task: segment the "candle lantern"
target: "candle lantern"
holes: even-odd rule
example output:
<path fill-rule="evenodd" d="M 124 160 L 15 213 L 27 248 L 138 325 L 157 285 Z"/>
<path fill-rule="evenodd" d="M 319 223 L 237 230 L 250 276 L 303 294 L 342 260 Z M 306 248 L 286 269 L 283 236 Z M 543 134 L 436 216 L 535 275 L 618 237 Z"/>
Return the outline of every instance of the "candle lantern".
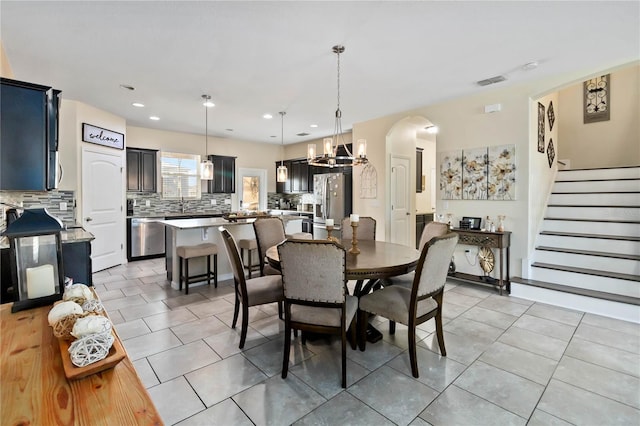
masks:
<path fill-rule="evenodd" d="M 12 284 L 14 296 L 13 312 L 40 306 L 50 305 L 54 302 L 61 299 L 64 291 L 64 277 L 61 239 L 62 223 L 56 218 L 52 216 L 44 209 L 27 209 L 19 218 L 9 225 L 3 235 L 9 238 L 12 275 Z"/>

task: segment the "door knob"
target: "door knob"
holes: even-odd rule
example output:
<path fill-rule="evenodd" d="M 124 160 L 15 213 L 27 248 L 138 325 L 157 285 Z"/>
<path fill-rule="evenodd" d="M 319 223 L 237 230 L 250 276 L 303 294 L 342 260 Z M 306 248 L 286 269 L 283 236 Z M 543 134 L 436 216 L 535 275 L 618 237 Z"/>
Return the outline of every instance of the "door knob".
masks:
<path fill-rule="evenodd" d="M 86 219 L 85 217 L 85 221 L 89 222 L 93 220 L 91 217 L 87 217 Z"/>
<path fill-rule="evenodd" d="M 406 215 L 410 215 L 410 213 L 408 212 L 406 212 Z"/>

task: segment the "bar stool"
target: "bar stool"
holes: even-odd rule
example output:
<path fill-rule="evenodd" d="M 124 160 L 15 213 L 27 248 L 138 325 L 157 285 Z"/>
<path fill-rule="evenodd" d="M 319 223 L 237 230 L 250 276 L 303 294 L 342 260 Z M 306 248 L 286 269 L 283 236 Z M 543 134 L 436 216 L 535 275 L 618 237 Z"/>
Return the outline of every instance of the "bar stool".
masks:
<path fill-rule="evenodd" d="M 252 265 L 253 250 L 257 250 L 258 246 L 257 245 L 257 239 L 240 239 L 238 242 L 238 246 L 240 249 L 240 256 L 244 264 L 245 255 L 244 257 L 244 251 L 247 250 L 248 252 L 248 260 L 245 265 L 244 268 L 248 270 L 248 275 L 250 280 L 252 277 L 252 272 L 254 268 L 259 268 L 259 263 L 256 265 Z"/>
<path fill-rule="evenodd" d="M 184 277 L 185 287 L 185 294 L 189 294 L 189 283 L 197 282 L 206 277 L 208 285 L 210 285 L 211 276 L 213 275 L 215 287 L 217 288 L 217 257 L 218 249 L 216 244 L 208 243 L 190 246 L 178 246 L 176 249 L 176 253 L 178 257 L 179 265 L 179 290 L 182 290 L 182 283 Z M 206 255 L 207 261 L 207 269 L 206 273 L 193 276 L 189 276 L 189 259 L 202 257 Z M 214 270 L 213 274 L 211 272 L 211 256 L 214 256 Z M 183 260 L 185 273 L 183 277 Z"/>

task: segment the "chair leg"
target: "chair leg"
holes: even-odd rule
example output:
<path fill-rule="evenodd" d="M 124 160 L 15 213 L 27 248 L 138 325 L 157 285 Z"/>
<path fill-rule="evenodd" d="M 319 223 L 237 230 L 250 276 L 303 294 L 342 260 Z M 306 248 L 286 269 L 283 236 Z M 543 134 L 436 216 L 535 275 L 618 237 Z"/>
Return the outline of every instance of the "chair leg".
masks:
<path fill-rule="evenodd" d="M 357 348 L 357 336 L 356 317 L 354 316 L 348 330 L 349 332 L 349 336 L 350 344 L 353 351 Z"/>
<path fill-rule="evenodd" d="M 346 388 L 346 330 L 342 326 L 341 335 L 342 345 L 341 349 L 342 371 L 342 388 Z"/>
<path fill-rule="evenodd" d="M 234 314 L 232 324 L 232 328 L 234 328 L 236 327 L 239 311 L 240 305 L 240 301 L 239 296 L 236 292 L 234 311 Z"/>
<path fill-rule="evenodd" d="M 408 339 L 410 360 L 411 368 L 413 377 L 418 378 L 419 376 L 418 368 L 417 364 L 416 343 L 415 322 L 410 321 L 408 332 Z"/>
<path fill-rule="evenodd" d="M 282 320 L 284 319 L 283 312 L 283 302 L 281 301 L 280 301 L 276 303 L 278 303 L 278 315 L 280 320 Z"/>
<path fill-rule="evenodd" d="M 364 351 L 366 347 L 366 332 L 368 321 L 368 313 L 364 311 L 358 310 L 357 326 L 359 331 L 358 342 L 359 347 L 360 351 Z"/>
<path fill-rule="evenodd" d="M 304 345 L 306 345 L 306 339 L 307 341 L 306 335 L 307 334 L 303 331 L 301 331 L 301 343 Z"/>
<path fill-rule="evenodd" d="M 389 334 L 394 336 L 396 328 L 396 324 L 395 321 L 391 321 L 390 319 L 389 324 Z"/>
<path fill-rule="evenodd" d="M 249 279 L 253 278 L 252 277 L 252 250 L 248 250 L 248 262 L 247 260 L 248 266 L 248 271 Z"/>
<path fill-rule="evenodd" d="M 440 350 L 442 356 L 446 356 L 446 352 L 444 340 L 443 330 L 442 323 L 442 319 L 440 311 L 439 311 L 435 318 L 436 324 L 436 333 Z"/>
<path fill-rule="evenodd" d="M 242 316 L 241 335 L 239 347 L 242 350 L 245 344 L 248 328 L 248 307 L 247 305 L 243 303 L 242 306 Z"/>
<path fill-rule="evenodd" d="M 185 294 L 189 295 L 189 259 L 185 259 Z"/>
<path fill-rule="evenodd" d="M 218 286 L 218 269 L 217 254 L 214 254 L 214 285 L 216 289 Z"/>
<path fill-rule="evenodd" d="M 283 354 L 283 359 L 282 372 L 281 376 L 284 380 L 287 377 L 288 371 L 289 358 L 291 345 L 291 328 L 290 323 L 285 317 L 285 338 Z"/>
<path fill-rule="evenodd" d="M 183 270 L 183 258 L 181 257 L 178 258 L 179 262 L 179 272 L 178 276 L 179 280 L 179 291 L 183 290 L 182 289 Z"/>

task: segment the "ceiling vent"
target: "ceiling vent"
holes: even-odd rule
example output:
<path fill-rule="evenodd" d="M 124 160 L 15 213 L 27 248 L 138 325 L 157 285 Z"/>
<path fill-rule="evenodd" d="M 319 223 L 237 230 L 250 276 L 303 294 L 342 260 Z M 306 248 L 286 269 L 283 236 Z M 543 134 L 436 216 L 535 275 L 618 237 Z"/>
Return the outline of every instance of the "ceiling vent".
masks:
<path fill-rule="evenodd" d="M 506 80 L 507 79 L 503 76 L 499 75 L 500 76 L 497 76 L 482 80 L 475 82 L 480 86 L 485 86 L 501 82 Z"/>
<path fill-rule="evenodd" d="M 299 132 L 301 133 L 297 133 L 296 135 L 302 137 L 311 135 L 309 134 L 311 133 L 304 132 Z"/>

